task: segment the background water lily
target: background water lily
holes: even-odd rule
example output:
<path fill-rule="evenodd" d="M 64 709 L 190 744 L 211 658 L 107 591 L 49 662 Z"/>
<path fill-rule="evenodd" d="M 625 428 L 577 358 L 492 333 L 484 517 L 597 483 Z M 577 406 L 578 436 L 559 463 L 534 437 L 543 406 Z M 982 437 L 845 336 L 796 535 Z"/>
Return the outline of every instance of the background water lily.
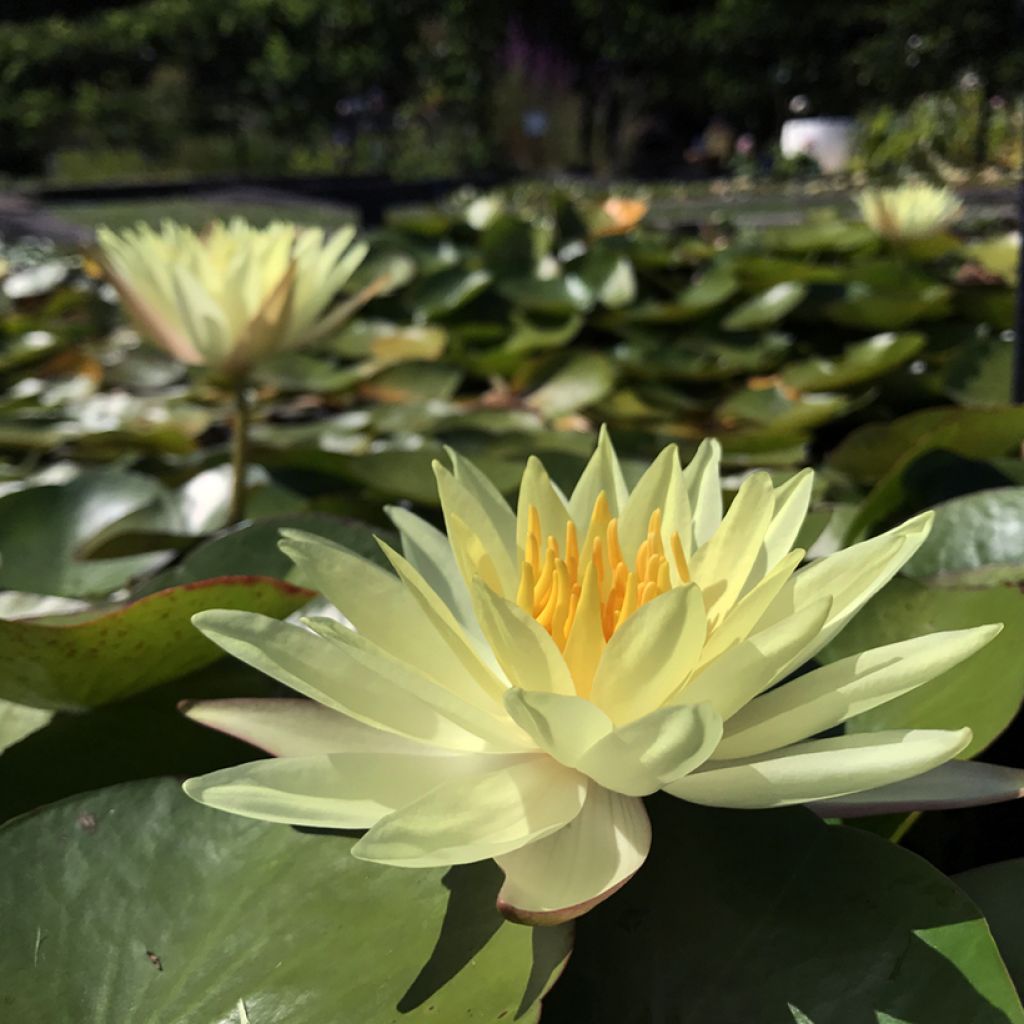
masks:
<path fill-rule="evenodd" d="M 231 521 L 244 518 L 249 411 L 246 390 L 252 367 L 271 356 L 320 341 L 336 331 L 378 290 L 377 281 L 343 303 L 333 305 L 337 296 L 367 254 L 365 242 L 354 243 L 355 229 L 347 226 L 327 236 L 322 229 L 277 222 L 260 229 L 237 217 L 226 224 L 217 220 L 200 233 L 171 221 L 164 221 L 158 231 L 143 223 L 120 234 L 102 227 L 97 233 L 103 268 L 141 332 L 183 364 L 207 367 L 231 383 L 234 397 L 233 447 L 232 454 L 235 483 Z"/>
<path fill-rule="evenodd" d="M 403 508 L 390 510 L 406 554 L 385 547 L 394 575 L 318 537 L 287 530 L 281 547 L 355 628 L 324 618 L 307 619 L 308 630 L 254 614 L 211 611 L 195 617 L 196 625 L 221 647 L 317 702 L 212 702 L 191 707 L 192 717 L 269 749 L 276 757 L 189 780 L 185 791 L 210 806 L 267 820 L 341 828 L 369 828 L 353 853 L 370 861 L 412 867 L 496 859 L 507 877 L 498 901 L 509 916 L 537 923 L 575 917 L 622 885 L 643 863 L 652 839 L 642 797 L 660 790 L 694 803 L 749 809 L 840 800 L 845 814 L 883 799 L 888 807 L 934 796 L 937 770 L 947 798 L 971 800 L 1017 796 L 1019 779 L 943 769 L 970 742 L 970 730 L 915 730 L 818 737 L 853 716 L 918 687 L 981 648 L 999 632 L 999 625 L 934 634 L 851 656 L 773 688 L 824 646 L 918 549 L 930 528 L 928 515 L 798 570 L 804 552 L 791 549 L 810 499 L 812 476 L 807 470 L 777 488 L 763 471 L 750 474 L 723 515 L 717 444 L 706 442 L 684 470 L 673 446 L 664 450 L 630 492 L 606 432 L 568 500 L 554 487 L 539 459 L 528 462 L 515 513 L 473 464 L 452 453 L 453 470 L 435 467 L 448 537 Z"/>
<path fill-rule="evenodd" d="M 959 216 L 963 203 L 952 190 L 944 187 L 940 188 L 924 183 L 909 183 L 893 188 L 884 189 L 872 188 L 863 190 L 857 198 L 857 205 L 866 224 L 877 234 L 890 240 L 921 240 L 939 234 Z"/>

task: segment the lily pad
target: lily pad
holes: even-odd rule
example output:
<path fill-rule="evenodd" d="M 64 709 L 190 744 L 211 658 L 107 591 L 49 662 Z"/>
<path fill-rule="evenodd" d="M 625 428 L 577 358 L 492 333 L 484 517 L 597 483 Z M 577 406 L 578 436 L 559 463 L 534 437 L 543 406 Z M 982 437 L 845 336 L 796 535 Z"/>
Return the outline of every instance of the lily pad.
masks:
<path fill-rule="evenodd" d="M 768 373 L 779 365 L 791 348 L 792 340 L 789 335 L 779 332 L 766 332 L 757 337 L 740 341 L 713 336 L 685 335 L 674 338 L 657 336 L 650 333 L 630 335 L 614 349 L 616 358 L 636 376 L 643 379 L 672 379 L 698 381 L 724 380 L 735 376 Z"/>
<path fill-rule="evenodd" d="M 610 359 L 600 353 L 586 353 L 576 356 L 525 399 L 527 405 L 548 419 L 553 419 L 585 408 L 599 401 L 609 393 L 615 384 L 616 372 Z"/>
<path fill-rule="evenodd" d="M 917 856 L 861 830 L 825 824 L 801 808 L 753 813 L 710 809 L 656 796 L 648 801 L 655 839 L 650 857 L 637 876 L 620 891 L 577 922 L 575 949 L 566 971 L 544 1003 L 544 1024 L 615 1024 L 654 1021 L 676 1024 L 811 1021 L 821 1024 L 865 1024 L 884 1021 L 963 1024 L 1020 1024 L 1024 1014 L 982 915 L 954 884 Z"/>
<path fill-rule="evenodd" d="M 911 360 L 926 346 L 926 335 L 914 332 L 895 333 L 888 332 L 848 345 L 837 359 L 813 357 L 798 363 L 792 363 L 785 367 L 781 375 L 784 383 L 801 391 L 818 391 L 841 390 L 869 382 L 887 374 Z"/>
<path fill-rule="evenodd" d="M 1015 405 L 980 409 L 934 408 L 912 413 L 888 422 L 868 424 L 852 432 L 830 454 L 829 461 L 835 468 L 847 473 L 859 483 L 873 484 L 911 453 L 940 448 L 975 458 L 1002 455 L 1018 448 L 1024 436 L 1024 408 Z"/>
<path fill-rule="evenodd" d="M 780 322 L 802 302 L 808 293 L 808 286 L 799 282 L 782 282 L 753 297 L 731 311 L 722 321 L 721 326 L 723 330 L 734 332 L 761 330 L 771 327 Z"/>
<path fill-rule="evenodd" d="M 53 711 L 24 705 L 0 699 L 0 754 L 33 733 L 46 726 L 52 717 Z"/>
<path fill-rule="evenodd" d="M 1024 928 L 1019 910 L 1024 903 L 1024 857 L 985 866 L 959 874 L 953 879 L 984 912 L 1008 969 L 1019 993 L 1024 993 Z"/>
<path fill-rule="evenodd" d="M 63 622 L 53 618 L 43 622 L 28 620 L 0 621 L 0 653 L 5 669 L 0 681 L 0 698 L 45 709 L 83 709 L 121 699 L 198 669 L 223 655 L 191 626 L 191 615 L 210 608 L 234 608 L 283 617 L 310 601 L 311 592 L 275 579 L 247 576 L 213 578 L 168 589 L 123 606 L 83 619 L 83 615 L 71 616 Z"/>
<path fill-rule="evenodd" d="M 934 585 L 982 586 L 1000 583 L 1024 583 L 1024 487 L 1005 487 L 979 491 L 941 503 L 935 507 L 935 520 L 927 540 L 902 571 L 905 576 Z"/>
<path fill-rule="evenodd" d="M 85 562 L 74 559 L 81 545 L 112 524 L 153 502 L 162 493 L 159 483 L 152 477 L 110 470 L 87 471 L 65 485 L 37 487 L 0 497 L 0 587 L 28 592 L 73 597 L 105 596 L 139 575 L 167 561 L 164 555 L 145 555 Z"/>
<path fill-rule="evenodd" d="M 459 868 L 413 871 L 376 866 L 351 857 L 352 836 L 311 833 L 222 814 L 193 804 L 171 780 L 127 784 L 69 799 L 6 826 L 0 834 L 0 899 L 18 912 L 7 915 L 0 950 L 6 1012 L 17 1021 L 158 1020 L 163 1024 L 223 1024 L 230 1021 L 288 1020 L 294 1024 L 389 1024 L 397 1020 L 426 1021 L 539 1019 L 538 1000 L 568 954 L 569 930 L 539 932 L 503 922 L 493 906 L 501 875 L 492 862 Z"/>
<path fill-rule="evenodd" d="M 854 718 L 847 727 L 852 732 L 904 729 L 953 729 L 969 726 L 975 735 L 962 756 L 970 757 L 985 749 L 1014 719 L 1024 699 L 1024 650 L 1018 640 L 1024 627 L 1024 594 L 1016 586 L 969 587 L 927 587 L 908 579 L 896 579 L 877 595 L 818 657 L 828 663 L 867 649 L 934 632 L 1002 622 L 1006 626 L 1000 635 L 975 655 L 926 685 Z"/>
<path fill-rule="evenodd" d="M 581 277 L 568 274 L 564 276 L 545 280 L 535 278 L 523 278 L 504 280 L 499 283 L 497 290 L 507 301 L 527 312 L 556 317 L 565 317 L 592 309 L 595 299 L 594 293 Z"/>

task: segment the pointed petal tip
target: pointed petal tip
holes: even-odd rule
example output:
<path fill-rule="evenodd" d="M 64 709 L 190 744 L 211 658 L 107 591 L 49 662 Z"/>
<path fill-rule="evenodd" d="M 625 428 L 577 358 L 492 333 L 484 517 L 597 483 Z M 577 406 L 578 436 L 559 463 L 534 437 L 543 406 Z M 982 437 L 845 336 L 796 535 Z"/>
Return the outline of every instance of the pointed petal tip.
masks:
<path fill-rule="evenodd" d="M 553 927 L 579 918 L 616 893 L 632 879 L 632 874 L 600 894 L 586 901 L 567 907 L 550 910 L 534 910 L 518 907 L 504 900 L 500 891 L 496 901 L 497 911 L 509 922 L 533 927 Z"/>

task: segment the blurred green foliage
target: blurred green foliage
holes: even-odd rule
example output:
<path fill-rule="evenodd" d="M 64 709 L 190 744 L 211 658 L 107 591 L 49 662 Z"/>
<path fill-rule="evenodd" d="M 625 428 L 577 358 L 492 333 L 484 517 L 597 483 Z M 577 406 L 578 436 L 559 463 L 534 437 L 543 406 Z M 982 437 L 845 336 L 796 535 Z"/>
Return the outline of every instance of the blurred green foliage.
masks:
<path fill-rule="evenodd" d="M 839 8 L 748 0 L 719 0 L 683 7 L 668 0 L 632 0 L 616 5 L 587 0 L 559 4 L 408 0 L 231 0 L 209 5 L 185 0 L 146 0 L 124 6 L 49 3 L 0 19 L 0 134 L 6 141 L 0 164 L 5 173 L 67 181 L 221 173 L 393 173 L 396 177 L 455 176 L 490 166 L 535 170 L 581 166 L 603 172 L 679 166 L 689 142 L 718 114 L 738 129 L 772 137 L 795 96 L 806 95 L 813 113 L 853 113 L 885 102 L 901 110 L 919 94 L 950 89 L 966 73 L 978 76 L 980 100 L 1017 93 L 1024 78 L 1024 46 L 1013 3 L 984 0 L 954 11 L 934 0 L 892 5 L 856 0 Z M 953 126 L 975 147 L 970 123 L 956 115 Z M 908 113 L 915 128 L 931 114 Z"/>

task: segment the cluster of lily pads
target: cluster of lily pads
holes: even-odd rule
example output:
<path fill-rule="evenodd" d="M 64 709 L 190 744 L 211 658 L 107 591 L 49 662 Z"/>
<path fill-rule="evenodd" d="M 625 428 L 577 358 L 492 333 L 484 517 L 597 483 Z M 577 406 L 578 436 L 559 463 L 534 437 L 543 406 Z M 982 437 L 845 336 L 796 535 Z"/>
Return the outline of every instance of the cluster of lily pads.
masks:
<path fill-rule="evenodd" d="M 830 214 L 781 228 L 658 231 L 635 200 L 584 208 L 555 193 L 524 205 L 496 195 L 394 213 L 363 240 L 304 236 L 311 265 L 296 271 L 294 235 L 249 237 L 241 224 L 198 242 L 169 228 L 75 254 L 26 245 L 5 251 L 0 284 L 0 819 L 14 819 L 0 833 L 0 1004 L 25 1020 L 148 1019 L 183 1023 L 491 1018 L 563 1021 L 1023 1022 L 1024 936 L 1015 908 L 1024 890 L 1020 803 L 979 806 L 1021 794 L 1024 600 L 1024 411 L 1008 404 L 1016 236 L 957 229 L 954 200 L 931 192 L 865 195 L 860 218 Z M 602 524 L 602 498 L 618 504 L 626 554 L 618 602 L 700 602 L 711 665 L 721 587 L 752 616 L 758 580 L 790 546 L 816 560 L 867 539 L 862 559 L 850 558 L 784 613 L 800 623 L 763 690 L 812 649 L 819 669 L 758 699 L 729 726 L 719 755 L 722 707 L 669 715 L 634 767 L 627 714 L 588 751 L 564 752 L 593 723 L 586 713 L 559 739 L 557 704 L 530 702 L 531 673 L 566 673 L 535 638 L 559 615 L 573 681 L 550 693 L 578 712 L 588 654 L 569 636 L 577 609 L 568 589 L 546 609 L 537 556 L 518 585 L 498 582 L 508 519 L 512 557 L 550 518 Z M 198 777 L 189 792 L 215 807 L 300 826 L 366 827 L 390 805 L 371 785 L 340 804 L 310 768 L 237 770 L 255 751 L 337 758 L 343 738 L 363 757 L 422 758 L 419 748 L 377 747 L 358 730 L 377 720 L 335 686 L 330 665 L 356 665 L 414 701 L 415 713 L 370 694 L 394 742 L 433 740 L 505 769 L 541 749 L 611 803 L 645 804 L 650 826 L 618 824 L 619 854 L 643 832 L 654 842 L 578 922 L 533 929 L 502 920 L 494 905 L 525 878 L 530 854 L 499 836 L 452 860 L 405 823 L 358 836 L 231 817 L 191 803 L 168 777 Z M 780 746 L 830 728 L 825 748 L 843 750 L 845 732 L 911 745 L 956 739 L 939 757 L 986 758 L 915 792 L 912 815 L 902 791 L 808 811 L 804 777 L 785 761 L 758 784 L 791 797 L 755 800 L 739 766 L 754 734 L 786 718 L 788 692 L 811 732 L 782 727 Z M 425 616 L 469 679 L 512 679 L 511 722 L 444 703 L 438 725 L 402 657 L 433 673 Z M 972 657 L 920 653 L 901 683 L 860 682 L 860 673 L 893 674 L 878 649 L 926 634 L 973 628 Z M 681 554 L 629 597 L 625 566 L 643 531 L 656 548 L 669 507 L 681 525 Z M 643 655 L 646 686 L 680 653 L 669 632 L 607 643 L 626 668 Z M 567 841 L 565 891 L 574 892 L 594 832 Z M 756 634 L 733 651 L 736 678 L 751 678 L 763 656 Z M 884 756 L 836 796 L 896 782 Z M 713 769 L 680 776 L 684 723 Z M 440 825 L 447 842 L 470 817 L 468 797 Z M 329 721 L 281 687 L 282 682 L 332 708 Z M 747 528 L 780 549 L 761 567 Z M 681 473 L 663 451 L 669 442 L 697 460 Z M 339 627 L 319 593 L 332 598 L 361 636 Z M 304 614 L 314 633 L 276 623 Z M 502 667 L 480 667 L 485 641 Z M 852 672 L 840 704 L 829 688 Z M 503 748 L 524 727 L 531 744 Z"/>

